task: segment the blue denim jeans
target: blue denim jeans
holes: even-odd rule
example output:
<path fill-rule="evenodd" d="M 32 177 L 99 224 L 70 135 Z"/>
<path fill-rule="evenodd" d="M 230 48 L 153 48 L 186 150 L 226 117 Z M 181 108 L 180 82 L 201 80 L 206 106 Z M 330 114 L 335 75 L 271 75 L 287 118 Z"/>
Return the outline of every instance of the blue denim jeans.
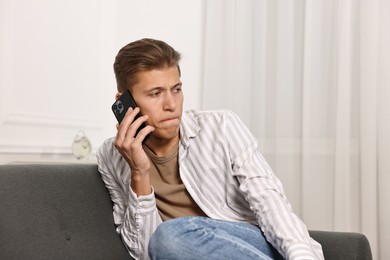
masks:
<path fill-rule="evenodd" d="M 217 259 L 283 259 L 275 249 L 268 243 L 259 227 L 250 224 L 215 220 L 204 217 L 184 217 L 167 221 L 160 224 L 151 238 L 148 250 L 151 259 L 178 259 L 182 260 Z"/>

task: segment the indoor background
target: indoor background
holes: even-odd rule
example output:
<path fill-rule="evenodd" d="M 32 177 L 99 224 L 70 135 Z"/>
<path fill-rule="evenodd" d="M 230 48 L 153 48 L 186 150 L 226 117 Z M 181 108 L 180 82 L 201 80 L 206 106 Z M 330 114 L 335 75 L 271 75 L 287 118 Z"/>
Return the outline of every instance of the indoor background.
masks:
<path fill-rule="evenodd" d="M 116 54 L 120 47 L 134 40 L 147 37 L 164 40 L 182 53 L 182 78 L 185 97 L 184 109 L 231 109 L 239 115 L 259 141 L 261 151 L 283 183 L 294 210 L 311 229 L 362 232 L 368 237 L 375 259 L 385 260 L 390 258 L 390 153 L 390 0 L 185 0 L 146 0 L 142 1 L 128 0 L 67 0 L 0 0 L 0 163 L 89 163 L 95 161 L 94 152 L 105 139 L 116 134 L 115 119 L 110 109 L 115 97 L 116 87 L 112 66 Z M 92 144 L 92 154 L 77 160 L 72 152 L 72 144 L 81 130 Z"/>

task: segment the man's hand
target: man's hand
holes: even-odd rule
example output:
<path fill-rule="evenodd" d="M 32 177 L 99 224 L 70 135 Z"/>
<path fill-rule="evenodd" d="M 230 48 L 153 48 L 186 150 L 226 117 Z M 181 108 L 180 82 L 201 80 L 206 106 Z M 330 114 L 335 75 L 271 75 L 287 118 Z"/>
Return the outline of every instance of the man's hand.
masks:
<path fill-rule="evenodd" d="M 132 172 L 131 176 L 131 187 L 138 196 L 143 195 L 147 195 L 151 193 L 151 187 L 149 177 L 150 163 L 148 158 L 142 147 L 142 142 L 147 135 L 155 129 L 153 127 L 148 125 L 144 128 L 135 136 L 137 130 L 141 125 L 144 122 L 148 119 L 147 115 L 142 116 L 134 121 L 134 119 L 139 112 L 139 108 L 134 108 L 136 109 L 129 108 L 125 116 L 120 125 L 116 125 L 118 130 L 114 144 L 117 149 L 128 163 Z"/>

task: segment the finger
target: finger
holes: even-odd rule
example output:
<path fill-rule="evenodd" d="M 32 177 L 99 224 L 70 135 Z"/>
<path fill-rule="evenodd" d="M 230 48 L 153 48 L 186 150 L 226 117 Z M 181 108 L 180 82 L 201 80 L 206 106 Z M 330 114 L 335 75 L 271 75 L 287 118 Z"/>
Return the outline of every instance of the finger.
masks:
<path fill-rule="evenodd" d="M 126 112 L 125 116 L 120 124 L 118 123 L 116 124 L 117 130 L 117 132 L 115 140 L 115 145 L 118 149 L 122 150 L 123 145 L 128 128 L 130 124 L 134 119 L 136 115 L 136 112 L 133 112 L 133 108 L 131 107 L 130 106 Z"/>
<path fill-rule="evenodd" d="M 143 123 L 145 123 L 149 117 L 147 116 L 149 115 L 143 115 L 145 116 L 141 116 L 131 123 L 131 124 L 128 129 L 126 133 L 125 138 L 126 139 L 130 137 L 135 137 L 136 135 L 136 133 Z"/>
<path fill-rule="evenodd" d="M 133 141 L 133 144 L 136 145 L 142 145 L 142 143 L 148 134 L 151 134 L 154 130 L 154 128 L 152 126 L 148 125 L 146 127 L 139 131 L 137 135 Z"/>
<path fill-rule="evenodd" d="M 120 127 L 127 125 L 130 125 L 131 123 L 139 112 L 140 110 L 140 109 L 136 107 L 136 108 L 129 107 L 125 114 L 124 119 L 123 117 L 121 124 L 120 122 Z"/>
<path fill-rule="evenodd" d="M 125 135 L 123 138 L 123 144 L 122 142 L 123 149 L 128 150 L 130 150 L 133 145 L 133 142 L 136 137 L 138 129 L 141 127 L 141 124 L 147 121 L 148 117 L 149 116 L 145 115 L 138 118 L 129 126 Z M 138 145 L 136 144 L 134 145 L 136 146 Z"/>
<path fill-rule="evenodd" d="M 127 111 L 124 118 L 123 119 L 119 126 L 117 136 L 119 139 L 124 140 L 129 127 L 134 120 L 134 119 L 139 112 L 139 108 L 136 108 L 134 109 L 130 107 Z"/>

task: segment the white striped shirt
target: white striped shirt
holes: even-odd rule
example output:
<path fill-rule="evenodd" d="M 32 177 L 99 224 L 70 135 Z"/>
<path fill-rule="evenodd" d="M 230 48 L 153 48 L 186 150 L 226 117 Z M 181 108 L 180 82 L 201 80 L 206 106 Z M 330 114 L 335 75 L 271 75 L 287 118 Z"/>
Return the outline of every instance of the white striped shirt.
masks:
<path fill-rule="evenodd" d="M 184 185 L 194 200 L 199 206 L 210 218 L 231 221 L 248 222 L 259 225 L 269 242 L 287 259 L 324 259 L 321 245 L 310 238 L 306 227 L 300 219 L 294 214 L 285 194 L 281 183 L 258 150 L 257 141 L 240 119 L 232 111 L 186 111 L 183 115 L 180 127 L 179 164 L 180 175 Z M 131 256 L 137 259 L 148 259 L 147 247 L 150 238 L 156 228 L 162 221 L 157 209 L 154 193 L 146 196 L 137 197 L 130 187 L 130 169 L 127 163 L 114 146 L 114 137 L 104 141 L 97 154 L 99 169 L 103 180 L 110 193 L 114 205 L 113 209 L 114 221 L 117 226 L 117 231 L 121 236 Z"/>

